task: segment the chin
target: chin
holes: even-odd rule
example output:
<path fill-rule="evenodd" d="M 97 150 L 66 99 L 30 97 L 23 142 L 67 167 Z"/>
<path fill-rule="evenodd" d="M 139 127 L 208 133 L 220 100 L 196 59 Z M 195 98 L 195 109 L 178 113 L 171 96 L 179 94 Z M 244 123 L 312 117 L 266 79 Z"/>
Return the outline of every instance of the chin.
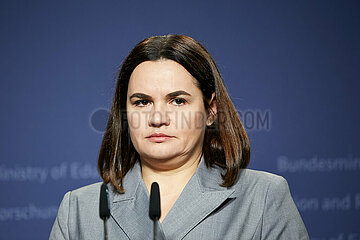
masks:
<path fill-rule="evenodd" d="M 180 153 L 176 153 L 178 149 L 174 149 L 171 147 L 167 146 L 161 147 L 163 146 L 159 147 L 153 146 L 155 147 L 147 148 L 143 148 L 141 152 L 139 152 L 140 156 L 143 157 L 151 159 L 164 160 L 170 159 L 180 155 Z"/>

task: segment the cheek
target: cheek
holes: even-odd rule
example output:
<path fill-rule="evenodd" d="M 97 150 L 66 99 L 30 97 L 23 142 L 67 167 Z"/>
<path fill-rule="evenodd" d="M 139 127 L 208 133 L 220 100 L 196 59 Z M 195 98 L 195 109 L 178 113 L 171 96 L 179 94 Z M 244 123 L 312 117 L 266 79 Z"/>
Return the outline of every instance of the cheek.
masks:
<path fill-rule="evenodd" d="M 178 115 L 176 119 L 175 126 L 176 127 L 178 131 L 182 132 L 185 134 L 197 135 L 201 133 L 201 132 L 205 130 L 206 116 L 207 115 L 203 112 L 199 111 L 191 111 L 187 112 L 182 112 Z"/>
<path fill-rule="evenodd" d="M 130 134 L 130 138 L 135 148 L 138 149 L 139 145 L 146 134 L 147 122 L 145 118 L 145 114 L 141 112 L 137 111 L 129 111 L 127 114 L 127 119 L 129 127 Z"/>
<path fill-rule="evenodd" d="M 194 122 L 195 120 L 195 127 L 198 129 L 203 129 L 204 131 L 205 127 L 207 118 L 207 116 L 205 112 L 200 112 L 200 111 L 195 114 Z"/>
<path fill-rule="evenodd" d="M 135 132 L 139 132 L 143 130 L 147 127 L 148 118 L 148 114 L 146 112 L 132 111 L 128 111 L 127 116 L 128 123 L 129 125 L 130 131 Z"/>

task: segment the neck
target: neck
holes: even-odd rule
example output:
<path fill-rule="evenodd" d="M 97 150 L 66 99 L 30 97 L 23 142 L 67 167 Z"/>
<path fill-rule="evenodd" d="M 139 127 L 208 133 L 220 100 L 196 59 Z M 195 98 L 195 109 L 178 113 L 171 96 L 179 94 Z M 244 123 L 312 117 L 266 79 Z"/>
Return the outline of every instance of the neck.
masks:
<path fill-rule="evenodd" d="M 151 184 L 155 182 L 159 183 L 161 195 L 165 194 L 168 195 L 175 193 L 182 190 L 193 175 L 197 168 L 201 158 L 201 153 L 188 159 L 181 156 L 179 159 L 174 159 L 167 161 L 166 165 L 159 167 L 159 163 L 151 160 L 141 160 L 142 170 L 142 177 L 145 184 L 150 193 Z"/>

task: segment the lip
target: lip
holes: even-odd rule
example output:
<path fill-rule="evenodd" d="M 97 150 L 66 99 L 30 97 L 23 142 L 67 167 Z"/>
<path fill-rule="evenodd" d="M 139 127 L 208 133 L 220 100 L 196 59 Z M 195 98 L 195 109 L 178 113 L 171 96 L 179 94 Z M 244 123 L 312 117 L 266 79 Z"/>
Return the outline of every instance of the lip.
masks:
<path fill-rule="evenodd" d="M 154 133 L 150 135 L 146 138 L 157 137 L 171 137 L 171 136 L 161 133 Z"/>
<path fill-rule="evenodd" d="M 146 137 L 148 139 L 151 141 L 156 142 L 163 142 L 167 140 L 172 138 L 173 137 L 162 133 L 154 133 Z"/>

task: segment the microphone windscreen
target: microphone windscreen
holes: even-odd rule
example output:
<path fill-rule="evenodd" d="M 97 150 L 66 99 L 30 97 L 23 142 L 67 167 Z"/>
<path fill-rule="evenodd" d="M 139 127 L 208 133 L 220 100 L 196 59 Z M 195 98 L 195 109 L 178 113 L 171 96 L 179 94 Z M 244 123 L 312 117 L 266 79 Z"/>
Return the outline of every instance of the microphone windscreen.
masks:
<path fill-rule="evenodd" d="M 108 198 L 108 189 L 106 184 L 104 183 L 102 183 L 100 191 L 100 199 L 99 210 L 99 214 L 101 219 L 104 220 L 110 217 L 109 201 Z"/>
<path fill-rule="evenodd" d="M 159 186 L 157 182 L 153 182 L 151 186 L 150 197 L 149 213 L 149 217 L 154 221 L 159 219 L 161 215 L 160 199 L 160 195 Z"/>

